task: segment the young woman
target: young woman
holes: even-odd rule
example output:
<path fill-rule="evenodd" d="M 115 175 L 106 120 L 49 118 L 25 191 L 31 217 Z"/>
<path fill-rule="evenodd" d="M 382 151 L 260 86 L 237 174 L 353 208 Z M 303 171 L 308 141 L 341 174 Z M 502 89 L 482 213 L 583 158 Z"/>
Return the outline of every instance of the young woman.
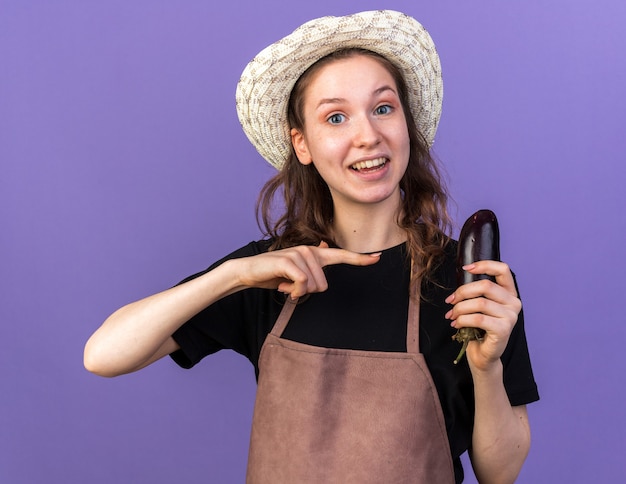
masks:
<path fill-rule="evenodd" d="M 228 348 L 247 356 L 256 368 L 258 383 L 248 466 L 248 482 L 286 483 L 299 482 L 386 482 L 449 483 L 464 479 L 459 457 L 467 449 L 480 482 L 514 482 L 529 450 L 530 434 L 525 404 L 538 399 L 526 346 L 520 302 L 512 273 L 503 262 L 481 261 L 463 268 L 471 273 L 495 276 L 495 283 L 485 279 L 455 288 L 455 242 L 448 238 L 447 195 L 430 152 L 441 109 L 441 76 L 437 54 L 428 33 L 413 19 L 395 11 L 380 11 L 312 20 L 262 52 L 247 66 L 238 85 L 237 108 L 244 130 L 259 152 L 280 171 L 265 185 L 259 207 L 268 238 L 247 245 L 175 287 L 119 309 L 92 335 L 85 348 L 85 366 L 96 374 L 112 376 L 135 371 L 169 354 L 182 367 L 191 367 L 207 355 Z M 461 326 L 485 329 L 484 339 L 471 342 L 460 365 L 453 363 L 460 346 L 451 337 Z M 270 210 L 278 193 L 283 197 L 285 212 L 274 220 Z"/>

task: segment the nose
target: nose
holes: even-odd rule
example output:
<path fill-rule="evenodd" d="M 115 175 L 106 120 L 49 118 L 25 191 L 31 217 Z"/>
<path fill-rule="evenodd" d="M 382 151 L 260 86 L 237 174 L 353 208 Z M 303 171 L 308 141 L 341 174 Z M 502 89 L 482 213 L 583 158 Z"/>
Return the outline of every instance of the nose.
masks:
<path fill-rule="evenodd" d="M 355 124 L 354 143 L 358 148 L 375 146 L 381 142 L 381 135 L 376 124 L 376 121 L 365 115 L 359 118 Z"/>

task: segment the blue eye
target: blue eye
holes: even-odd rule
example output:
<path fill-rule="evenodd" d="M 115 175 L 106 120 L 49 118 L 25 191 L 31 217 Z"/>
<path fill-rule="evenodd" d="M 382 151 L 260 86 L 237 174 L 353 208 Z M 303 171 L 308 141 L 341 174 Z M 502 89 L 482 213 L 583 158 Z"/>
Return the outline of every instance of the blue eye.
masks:
<path fill-rule="evenodd" d="M 328 122 L 332 124 L 339 124 L 343 122 L 345 118 L 346 117 L 342 114 L 333 114 L 328 118 Z"/>
<path fill-rule="evenodd" d="M 392 107 L 388 105 L 382 105 L 378 107 L 377 107 L 375 111 L 376 114 L 381 115 L 388 114 L 392 111 Z"/>

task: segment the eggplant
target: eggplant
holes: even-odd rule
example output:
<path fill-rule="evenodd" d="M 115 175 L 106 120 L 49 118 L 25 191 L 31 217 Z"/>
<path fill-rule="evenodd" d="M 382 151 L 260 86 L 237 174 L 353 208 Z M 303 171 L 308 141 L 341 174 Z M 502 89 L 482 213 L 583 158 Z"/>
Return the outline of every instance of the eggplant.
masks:
<path fill-rule="evenodd" d="M 491 210 L 482 209 L 476 212 L 466 220 L 459 235 L 456 265 L 456 272 L 457 286 L 483 279 L 489 279 L 495 282 L 495 278 L 484 274 L 475 275 L 463 270 L 463 266 L 482 260 L 500 260 L 499 235 L 499 228 L 496 216 Z M 465 353 L 468 343 L 473 340 L 481 340 L 485 333 L 482 329 L 465 327 L 458 330 L 452 338 L 463 345 L 453 364 L 457 364 Z"/>

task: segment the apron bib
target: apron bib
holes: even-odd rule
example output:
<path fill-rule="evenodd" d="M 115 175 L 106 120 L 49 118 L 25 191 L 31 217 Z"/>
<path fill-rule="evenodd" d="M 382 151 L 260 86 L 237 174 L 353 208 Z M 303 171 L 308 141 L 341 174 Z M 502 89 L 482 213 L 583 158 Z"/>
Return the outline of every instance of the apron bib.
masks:
<path fill-rule="evenodd" d="M 264 342 L 259 359 L 259 378 L 252 426 L 246 483 L 251 484 L 350 484 L 384 483 L 411 484 L 449 484 L 455 481 L 452 461 L 442 411 L 436 390 L 423 356 L 419 351 L 419 305 L 410 297 L 407 330 L 407 353 L 351 350 L 318 347 L 283 339 L 282 334 L 296 306 L 296 301 L 287 300 L 272 330 Z"/>

